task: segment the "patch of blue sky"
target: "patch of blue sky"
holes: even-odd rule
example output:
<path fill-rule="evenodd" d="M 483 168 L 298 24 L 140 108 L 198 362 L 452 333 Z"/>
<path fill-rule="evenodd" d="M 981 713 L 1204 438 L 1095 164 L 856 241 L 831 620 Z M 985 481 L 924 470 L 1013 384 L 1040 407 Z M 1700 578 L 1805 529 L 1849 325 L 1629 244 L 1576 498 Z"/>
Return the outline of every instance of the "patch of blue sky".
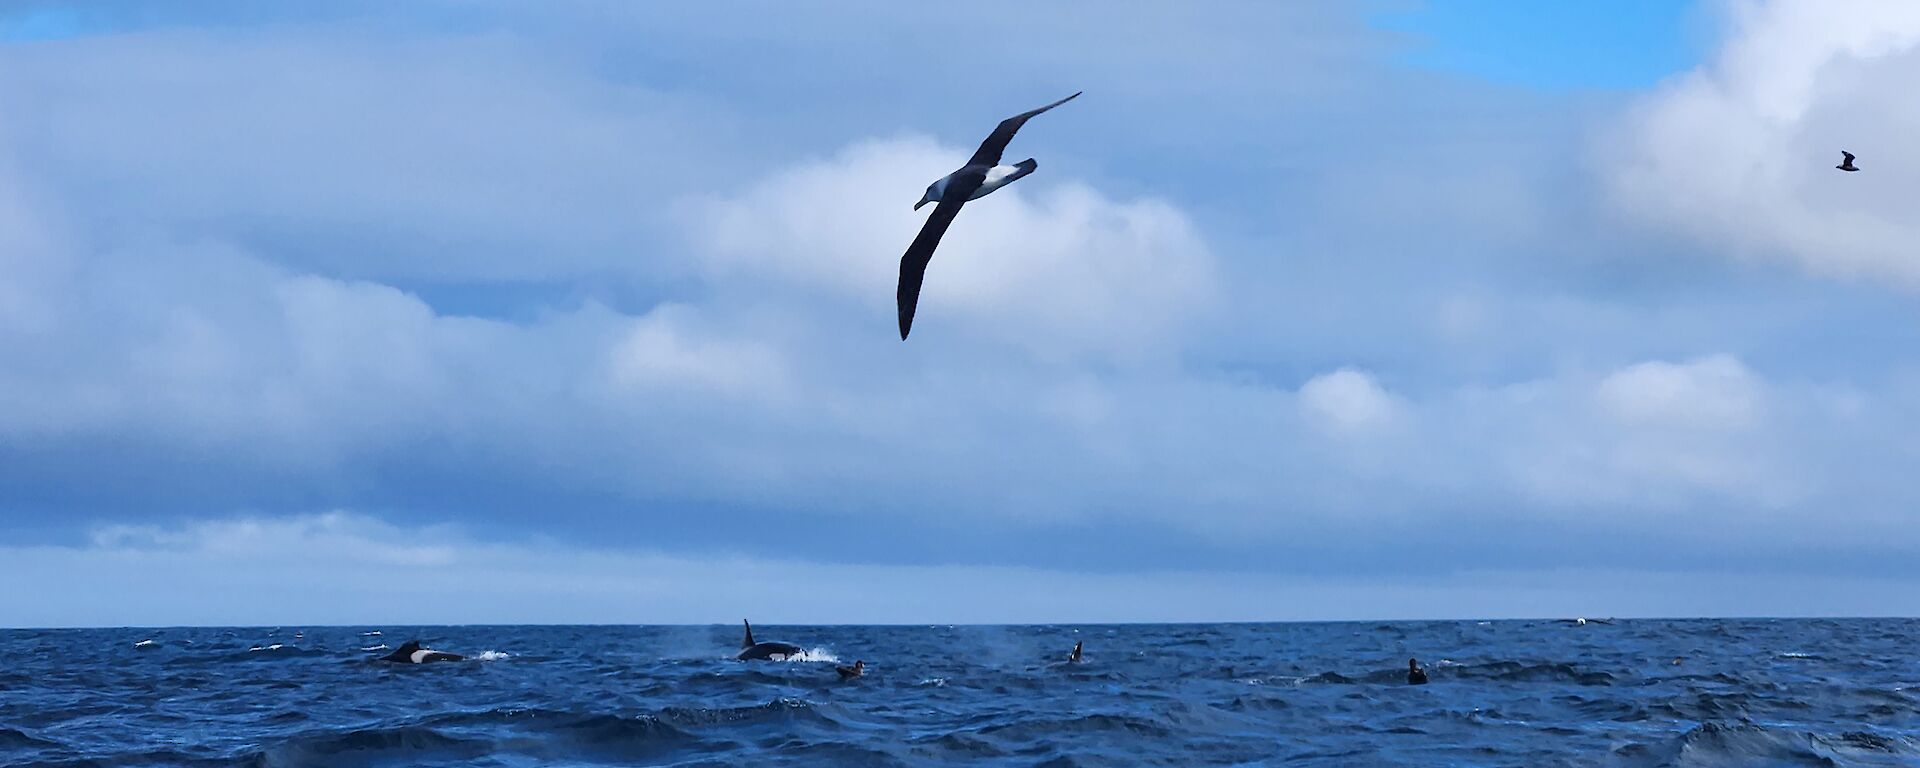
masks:
<path fill-rule="evenodd" d="M 1520 0 L 1434 0 L 1411 7 L 1394 8 L 1375 14 L 1371 22 L 1377 27 L 1411 35 L 1414 39 L 1398 58 L 1401 64 L 1423 69 L 1463 74 L 1505 84 L 1546 89 L 1639 89 L 1695 66 L 1710 48 L 1710 30 L 1716 28 L 1706 6 L 1682 0 L 1610 0 L 1606 2 L 1524 2 Z"/>

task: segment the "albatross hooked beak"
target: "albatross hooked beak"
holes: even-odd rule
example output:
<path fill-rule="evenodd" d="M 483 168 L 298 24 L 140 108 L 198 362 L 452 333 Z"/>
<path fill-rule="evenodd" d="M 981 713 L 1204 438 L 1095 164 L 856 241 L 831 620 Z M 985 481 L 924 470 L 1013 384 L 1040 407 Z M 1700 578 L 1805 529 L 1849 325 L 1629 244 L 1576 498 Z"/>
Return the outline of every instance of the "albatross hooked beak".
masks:
<path fill-rule="evenodd" d="M 916 211 L 932 200 L 930 196 L 923 196 L 923 198 L 912 207 Z"/>

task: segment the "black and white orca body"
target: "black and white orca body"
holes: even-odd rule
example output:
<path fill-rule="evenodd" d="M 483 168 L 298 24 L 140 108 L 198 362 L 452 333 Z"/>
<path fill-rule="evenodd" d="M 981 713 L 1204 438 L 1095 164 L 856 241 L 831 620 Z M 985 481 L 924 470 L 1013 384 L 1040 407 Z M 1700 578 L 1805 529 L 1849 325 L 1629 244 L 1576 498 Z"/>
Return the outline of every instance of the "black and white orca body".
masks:
<path fill-rule="evenodd" d="M 460 661 L 465 658 L 458 654 L 423 648 L 418 641 L 409 641 L 380 659 L 387 662 L 419 664 L 450 661 Z"/>
<path fill-rule="evenodd" d="M 1033 172 L 1038 166 L 1032 158 L 1010 165 L 1001 165 L 1002 154 L 1017 131 L 1031 118 L 1077 97 L 1077 93 L 1045 106 L 1003 120 L 961 168 L 931 184 L 921 200 L 913 206 L 916 210 L 930 202 L 937 204 L 920 231 L 901 259 L 896 298 L 901 339 L 906 339 L 910 330 L 927 267 L 934 251 L 960 209 L 966 202 L 980 198 Z"/>
<path fill-rule="evenodd" d="M 1069 663 L 1079 663 L 1083 660 L 1082 653 L 1082 645 L 1083 641 L 1077 641 L 1070 654 L 1069 659 Z"/>
<path fill-rule="evenodd" d="M 750 624 L 744 620 L 745 633 L 742 644 L 742 649 L 736 658 L 745 661 L 761 660 L 770 661 L 786 661 L 798 658 L 803 652 L 801 648 L 792 644 L 776 642 L 756 642 L 751 631 Z"/>

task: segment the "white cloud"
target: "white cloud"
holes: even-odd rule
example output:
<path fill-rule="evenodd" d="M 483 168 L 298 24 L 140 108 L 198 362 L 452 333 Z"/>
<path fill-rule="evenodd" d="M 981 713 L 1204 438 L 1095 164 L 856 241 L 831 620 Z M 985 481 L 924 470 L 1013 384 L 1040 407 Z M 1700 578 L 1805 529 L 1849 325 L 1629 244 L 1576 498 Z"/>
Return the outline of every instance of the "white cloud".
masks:
<path fill-rule="evenodd" d="M 1344 434 L 1367 431 L 1385 426 L 1393 420 L 1397 406 L 1392 396 L 1384 390 L 1369 373 L 1349 368 L 1344 368 L 1314 377 L 1302 385 L 1298 393 L 1300 402 L 1309 415 L 1333 431 Z"/>
<path fill-rule="evenodd" d="M 1710 63 L 1666 83 L 1633 112 L 1608 150 L 1608 179 L 1619 202 L 1636 215 L 1694 236 L 1709 248 L 1734 254 L 1789 258 L 1820 274 L 1892 277 L 1910 285 L 1920 285 L 1920 255 L 1910 245 L 1920 239 L 1920 210 L 1909 204 L 1909 188 L 1920 175 L 1920 148 L 1908 139 L 1920 130 L 1920 105 L 1902 96 L 1920 76 L 1920 6 L 1905 0 L 1733 0 L 1729 38 Z M 1843 149 L 1857 153 L 1862 172 L 1848 174 L 1833 169 Z"/>
<path fill-rule="evenodd" d="M 1716 355 L 1682 363 L 1653 361 L 1636 364 L 1611 373 L 1599 382 L 1596 396 L 1610 412 L 1628 423 L 1661 426 L 1693 426 L 1713 428 L 1734 428 L 1750 426 L 1758 416 L 1763 400 L 1760 382 L 1739 360 L 1728 355 Z"/>
<path fill-rule="evenodd" d="M 7 140 L 32 162 L 44 189 L 88 201 L 74 212 L 96 240 L 149 244 L 156 233 L 292 245 L 280 256 L 338 275 L 383 280 L 541 280 L 674 271 L 677 263 L 635 256 L 635 243 L 658 243 L 673 230 L 662 214 L 692 179 L 732 177 L 732 154 L 708 149 L 710 140 L 730 132 L 730 119 L 697 100 L 582 75 L 571 58 L 503 35 L 443 36 L 424 41 L 352 27 L 266 25 L 242 30 L 161 29 L 0 47 L 0 100 L 9 105 Z"/>
<path fill-rule="evenodd" d="M 695 334 L 712 332 L 697 312 L 683 305 L 662 305 L 629 323 L 629 329 L 612 353 L 612 372 L 618 384 L 640 388 L 663 387 L 712 392 L 732 396 L 779 397 L 786 382 L 786 369 L 776 353 L 766 345 L 749 340 L 692 338 Z"/>

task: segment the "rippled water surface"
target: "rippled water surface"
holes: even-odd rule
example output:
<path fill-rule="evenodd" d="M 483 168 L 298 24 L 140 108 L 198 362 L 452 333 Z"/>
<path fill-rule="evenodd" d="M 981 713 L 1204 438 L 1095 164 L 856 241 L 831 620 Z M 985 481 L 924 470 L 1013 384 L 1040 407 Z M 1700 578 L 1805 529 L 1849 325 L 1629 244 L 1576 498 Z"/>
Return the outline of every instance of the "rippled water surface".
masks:
<path fill-rule="evenodd" d="M 759 627 L 756 635 L 809 647 L 809 661 L 737 663 L 738 627 L 320 627 L 0 631 L 0 764 L 348 766 L 709 765 L 1630 765 L 1920 765 L 1918 620 L 1655 621 L 1578 625 L 1555 622 L 1504 622 L 966 627 Z M 485 660 L 411 667 L 371 661 L 388 646 L 413 638 Z M 1405 686 L 1403 665 L 1413 655 L 1430 667 L 1431 685 Z M 866 659 L 868 676 L 842 683 L 833 666 Z M 1085 664 L 1063 663 L 1074 641 L 1085 640 Z"/>

